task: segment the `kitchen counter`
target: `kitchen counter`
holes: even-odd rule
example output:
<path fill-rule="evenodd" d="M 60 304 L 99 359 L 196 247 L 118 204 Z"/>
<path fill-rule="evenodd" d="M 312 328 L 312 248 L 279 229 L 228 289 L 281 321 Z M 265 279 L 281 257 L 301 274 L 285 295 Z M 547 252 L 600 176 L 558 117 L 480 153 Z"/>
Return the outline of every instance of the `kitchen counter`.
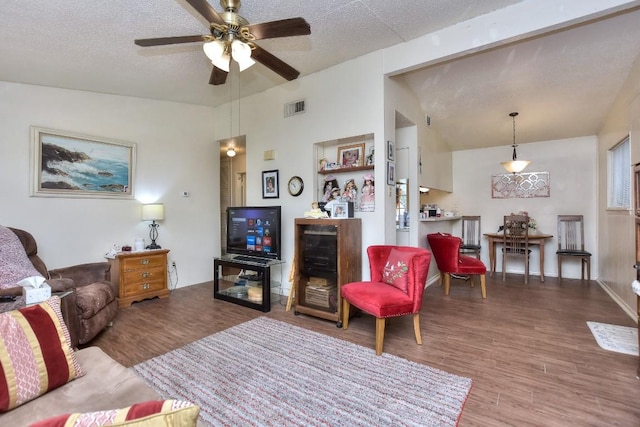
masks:
<path fill-rule="evenodd" d="M 434 217 L 422 218 L 418 221 L 423 222 L 430 222 L 447 221 L 451 221 L 458 220 L 462 218 L 462 216 L 451 216 L 449 217 L 443 216 L 439 217 Z"/>

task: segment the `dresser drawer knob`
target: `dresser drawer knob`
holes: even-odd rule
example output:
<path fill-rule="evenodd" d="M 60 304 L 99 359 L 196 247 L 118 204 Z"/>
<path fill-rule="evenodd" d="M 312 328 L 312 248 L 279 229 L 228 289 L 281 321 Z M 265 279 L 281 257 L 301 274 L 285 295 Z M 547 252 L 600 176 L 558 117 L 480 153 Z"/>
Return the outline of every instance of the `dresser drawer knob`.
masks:
<path fill-rule="evenodd" d="M 147 259 L 142 259 L 140 262 L 140 264 L 145 265 L 149 264 L 149 260 Z"/>
<path fill-rule="evenodd" d="M 139 275 L 143 278 L 148 278 L 150 275 L 150 273 L 148 272 L 144 272 Z"/>
<path fill-rule="evenodd" d="M 151 286 L 147 283 L 146 283 L 142 285 L 142 289 L 144 290 L 148 290 L 150 287 Z"/>

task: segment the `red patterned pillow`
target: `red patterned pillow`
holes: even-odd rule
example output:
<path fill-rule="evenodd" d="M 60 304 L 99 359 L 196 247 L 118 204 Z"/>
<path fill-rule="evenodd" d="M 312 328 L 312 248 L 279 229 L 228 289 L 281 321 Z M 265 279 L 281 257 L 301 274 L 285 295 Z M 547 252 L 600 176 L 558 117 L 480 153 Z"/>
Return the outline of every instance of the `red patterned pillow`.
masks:
<path fill-rule="evenodd" d="M 174 400 L 166 400 L 164 401 L 151 401 L 135 404 L 127 408 L 86 413 L 67 414 L 54 417 L 31 424 L 30 427 L 86 427 L 121 426 L 133 425 L 138 426 L 170 426 L 189 427 L 196 426 L 200 408 L 190 402 Z"/>
<path fill-rule="evenodd" d="M 408 292 L 408 267 L 411 261 L 413 254 L 400 251 L 394 248 L 392 248 L 387 259 L 382 276 L 383 281 L 401 290 L 406 293 Z"/>
<path fill-rule="evenodd" d="M 0 314 L 0 412 L 6 412 L 54 389 L 59 387 L 76 378 L 84 375 L 85 371 L 79 366 L 70 343 L 70 336 L 61 314 L 59 297 L 55 296 L 42 303 Z"/>

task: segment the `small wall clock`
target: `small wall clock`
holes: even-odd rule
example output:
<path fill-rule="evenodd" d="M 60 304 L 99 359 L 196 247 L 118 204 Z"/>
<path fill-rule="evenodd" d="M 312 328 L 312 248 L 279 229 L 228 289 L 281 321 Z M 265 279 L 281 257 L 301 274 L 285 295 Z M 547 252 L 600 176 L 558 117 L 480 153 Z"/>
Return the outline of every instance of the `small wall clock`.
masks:
<path fill-rule="evenodd" d="M 303 191 L 304 187 L 304 184 L 302 178 L 298 176 L 292 176 L 288 182 L 288 191 L 292 196 L 296 197 L 300 195 Z"/>

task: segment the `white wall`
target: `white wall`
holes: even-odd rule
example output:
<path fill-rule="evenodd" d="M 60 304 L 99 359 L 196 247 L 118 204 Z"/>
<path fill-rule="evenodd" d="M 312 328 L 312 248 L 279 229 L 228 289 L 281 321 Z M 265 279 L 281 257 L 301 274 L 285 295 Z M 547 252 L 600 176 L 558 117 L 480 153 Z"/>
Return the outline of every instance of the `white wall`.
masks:
<path fill-rule="evenodd" d="M 599 134 L 598 155 L 599 176 L 597 186 L 599 194 L 598 203 L 598 212 L 599 222 L 598 227 L 600 258 L 598 262 L 600 271 L 600 280 L 604 287 L 632 318 L 636 319 L 636 295 L 632 292 L 630 284 L 636 277 L 636 272 L 632 267 L 636 262 L 635 219 L 631 210 L 607 210 L 607 164 L 608 150 L 629 135 L 630 139 L 632 164 L 640 162 L 640 55 L 636 60 Z M 631 204 L 635 203 L 634 195 Z"/>
<path fill-rule="evenodd" d="M 504 215 L 522 210 L 527 211 L 536 221 L 541 232 L 555 235 L 545 244 L 545 255 L 544 270 L 545 276 L 557 276 L 557 262 L 555 254 L 557 247 L 557 214 L 584 214 L 586 249 L 592 252 L 592 280 L 598 277 L 597 261 L 598 257 L 596 217 L 596 150 L 597 142 L 595 137 L 548 141 L 519 145 L 518 157 L 532 162 L 524 172 L 550 172 L 550 197 L 532 198 L 493 199 L 491 193 L 491 176 L 506 173 L 499 162 L 510 158 L 511 150 L 508 146 L 453 152 L 454 191 L 440 206 L 449 209 L 455 205 L 463 215 L 481 215 L 482 233 L 495 232 L 502 223 Z M 572 263 L 563 262 L 563 278 L 580 278 L 579 262 Z M 534 249 L 531 256 L 530 273 L 539 275 L 539 252 Z M 523 263 L 509 262 L 506 271 L 523 274 Z M 489 266 L 489 256 L 485 240 L 482 249 L 481 259 Z M 501 254 L 497 252 L 497 270 L 501 265 Z M 460 233 L 460 223 L 454 231 Z"/>
<path fill-rule="evenodd" d="M 33 234 L 38 243 L 39 253 L 50 269 L 86 262 L 103 261 L 103 255 L 111 245 L 133 244 L 135 237 L 148 237 L 148 224 L 140 220 L 140 202 L 164 202 L 166 219 L 160 224 L 158 243 L 164 248 L 170 249 L 169 260 L 177 263 L 179 275 L 178 287 L 213 280 L 212 256 L 219 254 L 219 166 L 218 145 L 213 135 L 215 120 L 213 108 L 93 93 L 0 82 L 0 182 L 0 224 L 25 229 Z M 84 198 L 29 197 L 30 157 L 30 125 L 136 143 L 137 163 L 134 189 L 137 200 L 123 200 Z M 180 197 L 183 190 L 190 192 L 190 197 Z"/>
<path fill-rule="evenodd" d="M 381 74 L 381 53 L 373 53 L 288 83 L 241 100 L 238 113 L 234 111 L 233 116 L 240 117 L 240 127 L 236 134 L 246 134 L 247 205 L 282 205 L 282 235 L 284 264 L 279 272 L 276 268 L 272 273 L 278 280 L 283 279 L 283 294 L 289 290 L 288 275 L 294 251 L 294 219 L 302 217 L 317 197 L 314 187 L 319 167 L 314 160 L 314 143 L 373 133 L 376 156 L 376 212 L 356 212 L 356 216 L 363 220 L 362 235 L 363 260 L 366 259 L 366 247 L 386 240 L 384 207 L 387 200 L 395 200 L 386 190 L 383 154 L 384 150 L 383 101 L 383 78 Z M 279 170 L 279 199 L 261 199 L 261 172 L 266 170 Z M 216 115 L 227 125 L 221 125 L 215 135 L 215 139 L 228 138 L 230 107 L 226 105 L 216 109 Z M 283 117 L 284 103 L 305 99 L 306 113 L 287 118 Z M 288 194 L 286 185 L 290 177 L 295 175 L 300 176 L 306 185 L 303 193 L 296 198 Z M 276 152 L 275 160 L 263 161 L 264 150 L 272 150 Z M 369 278 L 368 262 L 363 262 L 362 277 Z"/>

